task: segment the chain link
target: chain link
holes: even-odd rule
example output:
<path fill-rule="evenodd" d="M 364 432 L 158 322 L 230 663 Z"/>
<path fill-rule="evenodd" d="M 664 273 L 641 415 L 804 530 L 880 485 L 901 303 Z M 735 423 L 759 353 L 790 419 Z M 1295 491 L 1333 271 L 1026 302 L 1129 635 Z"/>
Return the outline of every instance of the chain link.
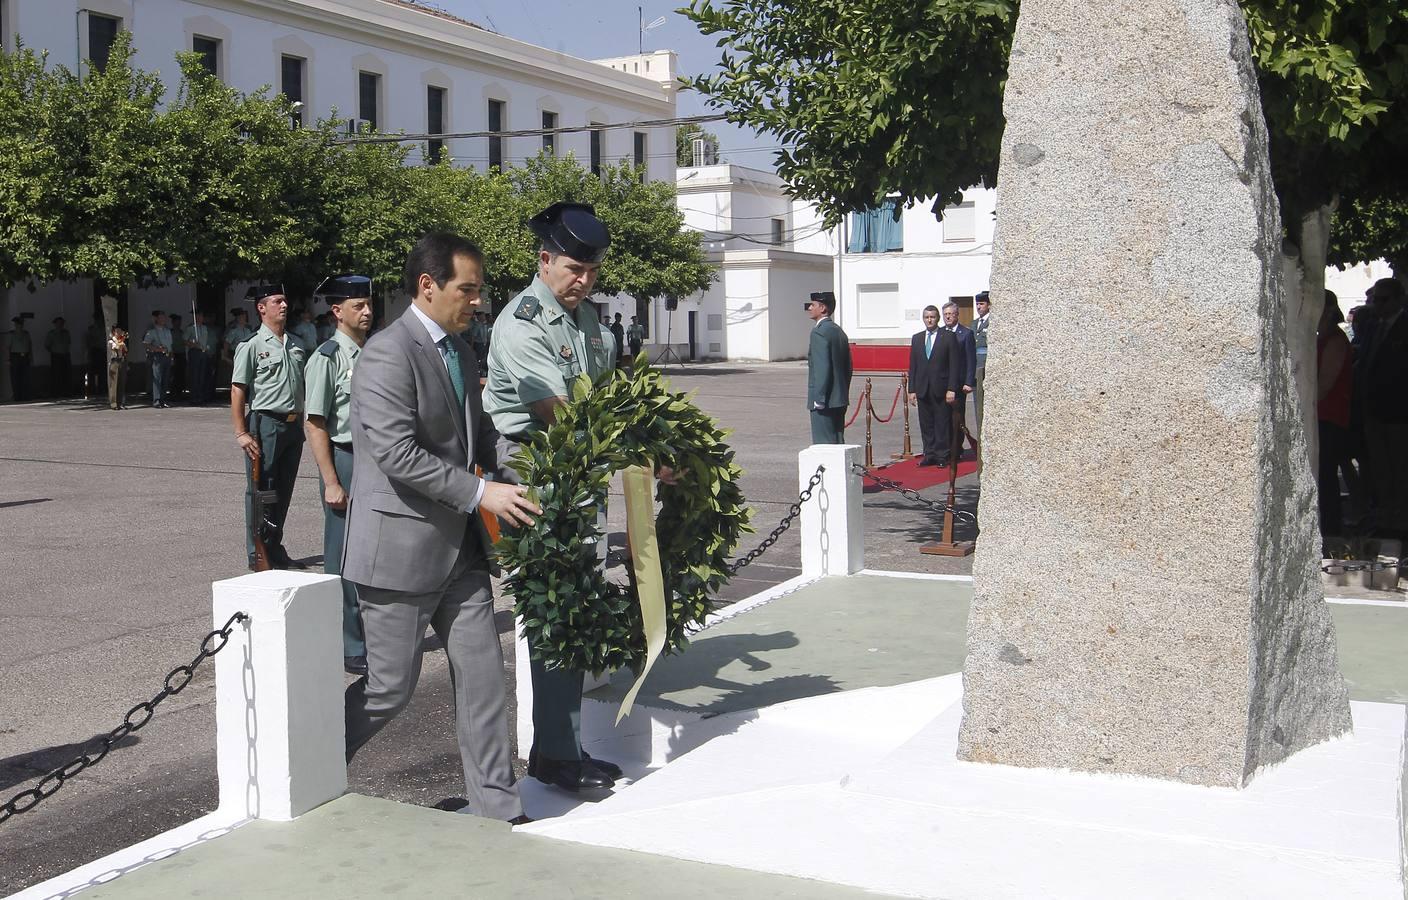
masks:
<path fill-rule="evenodd" d="M 163 679 L 163 687 L 151 700 L 138 703 L 125 714 L 121 724 L 106 735 L 95 740 L 95 744 L 71 761 L 47 774 L 36 787 L 20 792 L 0 806 L 0 823 L 34 808 L 40 801 L 53 795 L 70 779 L 104 759 L 112 748 L 132 733 L 141 729 L 150 721 L 157 706 L 168 697 L 178 694 L 190 684 L 196 668 L 205 660 L 217 653 L 226 646 L 235 624 L 249 619 L 246 613 L 236 611 L 222 627 L 209 633 L 201 643 L 199 653 L 189 664 L 176 667 Z M 219 644 L 212 647 L 211 642 L 216 637 L 220 638 Z M 178 675 L 183 677 L 173 683 Z"/>
<path fill-rule="evenodd" d="M 814 490 L 821 482 L 825 466 L 819 465 L 807 485 L 799 494 L 797 501 L 793 503 L 778 525 L 758 546 L 744 556 L 727 566 L 728 574 L 733 575 L 753 562 L 774 545 L 777 541 L 791 526 L 800 513 L 804 504 L 811 499 Z"/>
<path fill-rule="evenodd" d="M 895 491 L 911 501 L 923 506 L 940 515 L 951 512 L 956 520 L 977 525 L 977 519 L 974 513 L 947 506 L 946 504 L 930 500 L 921 495 L 917 490 L 911 489 L 884 477 L 858 463 L 853 463 L 852 470 L 855 474 L 870 478 L 880 485 L 883 489 Z"/>
<path fill-rule="evenodd" d="M 1333 561 L 1328 564 L 1322 565 L 1321 571 L 1326 574 L 1336 575 L 1345 573 L 1366 572 L 1377 572 L 1400 568 L 1400 563 L 1392 562 L 1371 561 L 1365 562 Z"/>

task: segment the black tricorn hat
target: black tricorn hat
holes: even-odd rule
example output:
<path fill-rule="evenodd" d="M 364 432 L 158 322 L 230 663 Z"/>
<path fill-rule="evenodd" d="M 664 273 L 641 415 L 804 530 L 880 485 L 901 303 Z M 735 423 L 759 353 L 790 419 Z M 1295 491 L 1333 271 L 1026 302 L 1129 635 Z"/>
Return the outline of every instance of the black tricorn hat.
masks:
<path fill-rule="evenodd" d="M 256 284 L 251 286 L 248 290 L 245 297 L 245 301 L 257 303 L 269 297 L 286 295 L 282 284 Z"/>
<path fill-rule="evenodd" d="M 333 305 L 349 299 L 366 298 L 371 297 L 371 278 L 353 273 L 327 277 L 314 291 L 314 297 L 322 299 L 327 305 Z"/>
<path fill-rule="evenodd" d="M 594 207 L 589 204 L 565 202 L 558 202 L 529 219 L 529 227 L 549 250 L 555 250 L 581 262 L 597 263 L 603 260 L 610 245 L 610 238 L 607 228 L 596 215 Z"/>

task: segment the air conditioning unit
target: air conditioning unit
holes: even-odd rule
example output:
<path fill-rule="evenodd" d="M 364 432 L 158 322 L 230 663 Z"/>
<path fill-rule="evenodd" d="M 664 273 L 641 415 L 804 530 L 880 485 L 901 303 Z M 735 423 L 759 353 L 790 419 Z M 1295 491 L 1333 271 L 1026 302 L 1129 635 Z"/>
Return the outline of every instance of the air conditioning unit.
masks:
<path fill-rule="evenodd" d="M 692 158 L 694 167 L 717 165 L 718 161 L 717 145 L 712 139 L 701 136 L 692 139 Z"/>

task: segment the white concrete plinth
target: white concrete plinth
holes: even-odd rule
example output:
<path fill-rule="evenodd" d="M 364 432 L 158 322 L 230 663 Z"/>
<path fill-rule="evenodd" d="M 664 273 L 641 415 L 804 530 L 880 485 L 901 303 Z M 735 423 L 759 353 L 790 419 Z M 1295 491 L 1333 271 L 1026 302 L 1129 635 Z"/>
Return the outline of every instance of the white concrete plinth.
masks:
<path fill-rule="evenodd" d="M 612 797 L 521 829 L 562 839 L 823 880 L 903 896 L 955 898 L 1155 898 L 1234 897 L 1403 899 L 1404 891 L 1402 802 L 1406 708 L 1396 704 L 1353 703 L 1355 734 L 1301 752 L 1282 765 L 1261 773 L 1246 789 L 1210 788 L 1129 776 L 1108 776 L 960 762 L 954 757 L 961 714 L 961 675 L 910 684 L 828 695 L 708 720 L 719 736 Z M 943 710 L 939 716 L 916 717 L 918 710 Z"/>
<path fill-rule="evenodd" d="M 811 446 L 799 452 L 799 491 L 805 489 L 819 466 L 825 467 L 820 484 L 814 489 L 812 498 L 803 505 L 800 517 L 801 563 L 803 577 L 817 578 L 829 575 L 851 575 L 864 568 L 863 497 L 861 476 L 852 472 L 852 466 L 861 463 L 863 450 L 860 446 L 820 444 Z"/>
<path fill-rule="evenodd" d="M 290 820 L 346 792 L 342 649 L 342 597 L 339 577 L 274 570 L 213 583 L 215 627 L 219 628 L 238 610 L 250 615 L 248 621 L 233 628 L 229 643 L 215 658 L 217 685 L 217 758 L 221 812 L 254 819 Z"/>

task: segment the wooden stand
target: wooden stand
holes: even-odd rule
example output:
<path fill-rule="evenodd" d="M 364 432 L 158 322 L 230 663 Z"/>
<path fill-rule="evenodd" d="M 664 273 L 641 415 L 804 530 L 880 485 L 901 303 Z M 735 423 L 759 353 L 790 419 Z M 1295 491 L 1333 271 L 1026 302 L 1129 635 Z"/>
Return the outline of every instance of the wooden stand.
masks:
<path fill-rule="evenodd" d="M 951 453 L 949 486 L 945 506 L 944 521 L 940 540 L 922 545 L 920 549 L 921 554 L 954 557 L 962 557 L 972 554 L 975 549 L 975 541 L 955 541 L 953 537 L 954 519 L 952 510 L 956 501 L 956 480 L 958 476 L 958 467 L 963 445 L 962 437 L 966 436 L 974 450 L 981 468 L 981 451 L 976 440 L 967 430 L 963 422 L 961 407 L 955 405 L 952 418 L 953 433 L 956 438 Z"/>

